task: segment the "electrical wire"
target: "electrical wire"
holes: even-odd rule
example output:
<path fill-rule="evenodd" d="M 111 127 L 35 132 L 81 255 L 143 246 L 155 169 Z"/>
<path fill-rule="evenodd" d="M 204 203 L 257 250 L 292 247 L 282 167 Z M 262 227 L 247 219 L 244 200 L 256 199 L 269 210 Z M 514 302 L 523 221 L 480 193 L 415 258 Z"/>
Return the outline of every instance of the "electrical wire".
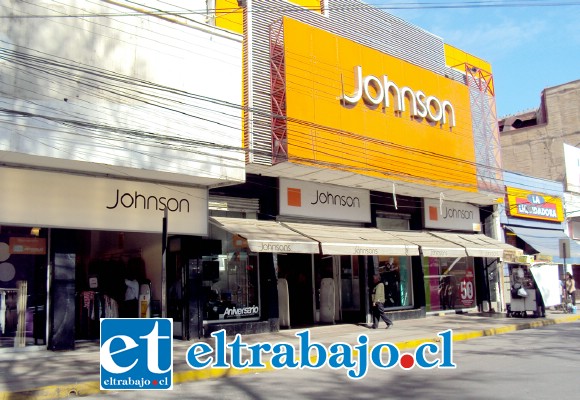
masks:
<path fill-rule="evenodd" d="M 319 128 L 323 128 L 325 127 L 321 127 Z M 69 123 L 71 122 L 69 121 L 68 121 Z M 340 165 L 339 163 L 338 165 Z M 81 125 L 82 125 L 82 124 L 81 123 Z"/>
<path fill-rule="evenodd" d="M 448 2 L 444 3 L 436 2 L 418 2 L 381 4 L 373 3 L 372 8 L 383 10 L 452 9 L 504 8 L 550 7 L 567 7 L 580 5 L 580 1 L 549 1 L 543 0 L 501 1 L 470 1 Z M 105 17 L 122 17 L 143 16 L 143 11 L 137 11 L 135 12 L 126 12 L 87 14 L 83 13 L 64 15 L 41 14 L 24 16 L 0 16 L 0 18 L 7 18 L 11 19 L 22 18 L 70 18 Z M 201 15 L 206 13 L 225 12 L 235 12 L 240 10 L 240 7 L 181 11 L 169 11 L 165 10 L 153 11 L 147 11 L 147 15 L 160 16 L 170 16 Z M 287 4 L 283 7 L 263 6 L 254 6 L 250 9 L 245 9 L 246 12 L 255 14 L 260 13 L 283 12 L 287 13 L 296 12 L 303 12 L 306 10 L 311 10 L 318 11 L 319 7 L 310 8 L 303 6 Z M 329 7 L 324 10 L 328 11 L 347 10 L 351 11 L 364 10 L 368 9 L 372 5 L 360 3 L 360 5 L 346 6 L 337 6 Z"/>

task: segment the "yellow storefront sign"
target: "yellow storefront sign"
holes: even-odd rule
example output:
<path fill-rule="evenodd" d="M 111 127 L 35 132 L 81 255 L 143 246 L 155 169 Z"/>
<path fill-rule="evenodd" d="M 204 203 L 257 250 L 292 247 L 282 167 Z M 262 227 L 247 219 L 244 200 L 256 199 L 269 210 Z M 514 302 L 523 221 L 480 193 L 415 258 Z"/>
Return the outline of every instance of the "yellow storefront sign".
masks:
<path fill-rule="evenodd" d="M 508 202 L 507 214 L 511 216 L 530 219 L 543 220 L 557 222 L 562 222 L 564 218 L 562 199 L 558 197 L 517 188 L 507 187 L 506 190 Z"/>
<path fill-rule="evenodd" d="M 284 32 L 288 157 L 291 162 L 349 171 L 369 176 L 468 191 L 477 191 L 475 159 L 469 92 L 467 86 L 433 72 L 346 39 L 289 18 L 284 18 Z"/>

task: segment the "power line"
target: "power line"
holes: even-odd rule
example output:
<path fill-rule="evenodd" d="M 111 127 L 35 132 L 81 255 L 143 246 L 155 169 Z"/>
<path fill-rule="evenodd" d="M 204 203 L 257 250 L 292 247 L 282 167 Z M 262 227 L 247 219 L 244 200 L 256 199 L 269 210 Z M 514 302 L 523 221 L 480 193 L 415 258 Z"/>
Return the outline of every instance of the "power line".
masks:
<path fill-rule="evenodd" d="M 391 170 L 390 175 L 388 169 L 378 165 L 374 166 L 370 166 L 360 169 L 360 171 L 365 171 L 363 170 L 385 173 L 387 177 L 396 178 L 400 179 L 406 175 L 410 179 L 419 179 L 408 172 L 401 175 L 401 172 L 396 172 L 396 170 Z M 295 120 L 291 121 L 293 122 L 315 128 L 321 130 L 327 131 L 333 134 L 344 134 L 350 137 L 356 137 L 352 133 L 339 131 L 335 129 L 304 122 L 304 121 Z M 86 123 L 81 122 L 75 123 L 77 127 L 82 127 L 86 128 L 93 125 Z M 109 133 L 118 131 L 107 126 L 100 128 Z M 331 151 L 342 151 L 344 150 L 336 147 L 328 147 L 327 145 L 326 150 Z M 412 153 L 416 153 L 418 151 L 415 149 L 401 147 L 401 151 L 402 150 L 408 151 Z M 401 168 L 401 171 L 405 170 L 406 171 L 413 170 L 408 164 L 408 160 L 404 160 L 406 163 L 406 169 Z M 123 81 L 128 78 L 132 83 L 136 83 L 133 78 L 125 77 L 121 77 L 118 81 Z M 425 164 L 424 159 L 418 161 L 419 163 L 418 168 L 424 168 Z M 385 149 L 394 145 L 391 143 L 383 142 Z M 363 137 L 358 136 L 358 140 L 365 141 L 369 140 L 369 138 Z M 67 121 L 60 120 L 60 122 L 69 124 L 70 126 L 73 122 L 69 120 Z M 327 163 L 326 166 L 341 167 L 341 164 L 332 165 Z M 441 157 L 441 155 L 434 153 L 430 154 L 435 157 Z M 357 149 L 354 145 L 352 148 L 353 152 L 357 153 Z M 450 182 L 450 184 L 455 184 L 456 187 L 458 182 Z M 99 75 L 104 75 L 104 72 L 98 72 Z M 131 130 L 132 133 L 139 132 L 135 130 Z M 45 62 L 46 60 L 44 58 L 39 61 Z M 321 146 L 320 150 L 324 150 L 324 146 Z M 430 153 L 425 153 L 424 156 L 428 156 Z M 145 85 L 141 81 L 140 85 Z M 306 144 L 305 144 L 304 148 L 308 148 Z M 268 115 L 269 118 L 274 116 Z M 343 154 L 343 159 L 347 159 L 344 156 Z M 211 101 L 213 99 L 205 99 Z M 434 179 L 432 183 L 437 181 Z M 461 160 L 457 161 L 466 162 Z M 235 126 L 231 127 L 235 129 Z M 485 168 L 489 168 L 487 165 Z M 439 178 L 436 176 L 434 178 Z M 303 162 L 306 160 L 302 160 Z M 311 160 L 308 162 L 312 162 Z"/>
<path fill-rule="evenodd" d="M 338 131 L 329 129 L 326 127 L 326 130 L 332 133 L 336 133 Z M 141 100 L 137 98 L 134 92 L 130 95 L 134 97 L 131 97 L 136 100 Z M 131 77 L 131 82 L 123 82 L 132 84 L 135 82 L 134 81 Z M 299 124 L 304 124 L 304 122 L 302 121 L 294 121 Z M 157 104 L 153 102 L 149 103 L 149 104 L 153 106 L 157 105 Z M 87 126 L 83 126 L 81 123 L 79 126 L 85 128 L 87 128 Z M 122 96 L 124 95 L 121 93 L 116 93 L 117 95 Z M 324 129 L 325 127 L 319 127 L 319 129 Z M 354 150 L 358 150 L 356 147 L 352 149 Z M 409 151 L 414 151 L 414 149 L 410 149 Z M 95 87 L 95 89 L 99 89 L 99 87 Z M 257 112 L 259 111 L 253 110 L 253 112 Z M 361 140 L 367 140 L 363 138 L 362 138 Z M 437 156 L 434 152 L 433 155 Z M 330 148 L 328 149 L 332 150 L 334 149 Z M 65 77 L 63 76 L 63 78 L 67 78 Z M 333 150 L 337 150 L 336 148 Z"/>
<path fill-rule="evenodd" d="M 538 7 L 563 7 L 576 6 L 580 5 L 580 1 L 559 1 L 525 0 L 523 1 L 481 1 L 449 2 L 445 3 L 425 2 L 373 4 L 372 8 L 383 10 L 402 10 L 425 9 L 466 9 L 489 8 L 515 8 Z M 146 10 L 138 12 L 127 12 L 62 14 L 58 15 L 52 14 L 20 15 L 0 16 L 0 19 L 21 19 L 44 18 L 88 18 L 111 17 L 130 17 L 147 15 L 154 16 L 177 16 L 181 17 L 189 15 L 202 15 L 219 12 L 232 12 L 241 11 L 243 8 L 222 8 L 218 9 L 208 9 L 198 10 L 176 11 L 159 10 L 155 11 Z M 245 9 L 245 12 L 257 14 L 257 13 L 282 12 L 288 13 L 297 12 L 303 12 L 310 8 L 302 6 L 268 7 L 254 6 L 250 9 Z M 339 10 L 344 11 L 348 10 L 355 11 L 363 9 L 367 10 L 370 5 L 361 4 L 360 6 L 350 6 L 330 7 L 324 10 L 335 11 Z M 317 6 L 309 10 L 319 10 Z"/>

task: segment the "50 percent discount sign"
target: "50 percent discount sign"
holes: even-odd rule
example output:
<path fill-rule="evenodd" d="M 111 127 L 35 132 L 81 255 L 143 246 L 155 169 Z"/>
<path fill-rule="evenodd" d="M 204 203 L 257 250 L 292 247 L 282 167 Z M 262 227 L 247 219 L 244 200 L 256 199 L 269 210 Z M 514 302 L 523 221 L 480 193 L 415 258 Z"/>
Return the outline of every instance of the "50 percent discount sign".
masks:
<path fill-rule="evenodd" d="M 460 290 L 461 302 L 464 306 L 469 307 L 473 306 L 475 296 L 475 292 L 473 279 L 465 277 L 460 281 Z"/>

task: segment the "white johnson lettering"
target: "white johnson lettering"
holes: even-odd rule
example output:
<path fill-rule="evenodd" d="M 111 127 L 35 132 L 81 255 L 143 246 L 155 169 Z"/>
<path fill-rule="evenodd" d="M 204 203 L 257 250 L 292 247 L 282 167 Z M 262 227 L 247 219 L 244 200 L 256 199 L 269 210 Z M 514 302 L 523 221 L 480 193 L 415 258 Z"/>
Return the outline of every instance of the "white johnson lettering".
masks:
<path fill-rule="evenodd" d="M 339 205 L 339 206 L 352 208 L 354 207 L 361 208 L 360 201 L 359 197 L 354 197 L 336 194 L 334 194 L 328 191 L 326 192 L 319 192 L 317 189 L 316 193 L 315 200 L 309 204 L 315 205 L 318 204 Z"/>
<path fill-rule="evenodd" d="M 146 196 L 135 191 L 134 194 L 127 192 L 122 194 L 117 188 L 116 192 L 114 204 L 110 206 L 106 206 L 107 209 L 114 209 L 120 206 L 125 208 L 129 208 L 149 210 L 160 210 L 162 211 L 166 209 L 172 212 L 183 212 L 190 213 L 190 205 L 188 199 L 183 199 L 179 200 L 175 198 L 159 197 L 152 195 L 146 197 Z"/>
<path fill-rule="evenodd" d="M 448 100 L 440 101 L 436 96 L 428 96 L 420 90 L 414 91 L 408 87 L 399 88 L 395 83 L 389 80 L 387 75 L 384 75 L 380 78 L 370 75 L 363 78 L 362 67 L 357 65 L 354 69 L 355 83 L 355 89 L 354 94 L 350 96 L 343 92 L 340 98 L 341 102 L 351 105 L 354 105 L 362 99 L 365 103 L 371 106 L 378 106 L 382 105 L 383 110 L 389 108 L 392 97 L 394 111 L 401 114 L 407 111 L 408 104 L 410 115 L 417 118 L 425 118 L 431 122 L 437 122 L 442 126 L 447 123 L 450 128 L 456 126 L 455 114 L 453 106 Z M 368 90 L 372 87 L 372 91 Z"/>

